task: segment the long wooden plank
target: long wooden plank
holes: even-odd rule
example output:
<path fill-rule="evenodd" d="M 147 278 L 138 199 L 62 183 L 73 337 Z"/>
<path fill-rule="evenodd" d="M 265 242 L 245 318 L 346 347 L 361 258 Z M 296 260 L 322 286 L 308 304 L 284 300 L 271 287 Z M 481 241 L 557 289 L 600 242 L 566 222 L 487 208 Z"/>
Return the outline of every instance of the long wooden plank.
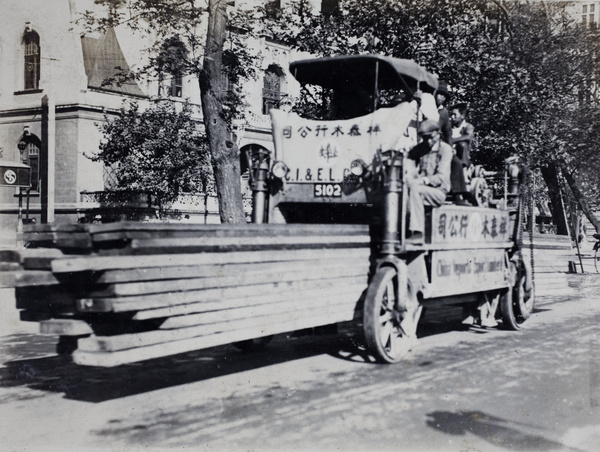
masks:
<path fill-rule="evenodd" d="M 129 246 L 131 252 L 160 253 L 177 251 L 183 253 L 210 252 L 231 252 L 247 250 L 278 250 L 328 248 L 336 248 L 369 246 L 371 241 L 369 235 L 316 236 L 312 235 L 299 236 L 249 237 L 212 237 L 136 240 L 132 240 Z"/>
<path fill-rule="evenodd" d="M 326 268 L 344 264 L 349 260 L 348 256 L 343 256 L 330 256 L 323 258 L 316 258 L 312 260 L 296 260 L 272 262 L 263 262 L 216 264 L 212 263 L 199 265 L 164 267 L 136 268 L 121 270 L 110 270 L 102 272 L 94 278 L 94 283 L 103 284 L 128 283 L 146 281 L 158 281 L 174 279 L 186 279 L 206 277 L 221 277 L 225 275 L 236 275 L 244 273 L 251 273 L 272 272 L 275 267 L 279 272 L 285 268 L 289 271 L 295 269 L 301 269 L 307 266 L 319 266 Z M 363 253 L 354 260 L 357 262 L 365 262 L 368 257 Z"/>
<path fill-rule="evenodd" d="M 4 272 L 0 272 L 0 285 L 8 287 L 46 286 L 61 284 L 52 272 L 40 270 L 18 270 L 20 271 Z"/>
<path fill-rule="evenodd" d="M 94 333 L 89 324 L 82 320 L 70 319 L 52 319 L 48 320 L 40 321 L 40 334 L 49 334 L 71 336 L 75 336 L 90 335 Z"/>
<path fill-rule="evenodd" d="M 309 303 L 304 300 L 299 299 L 280 309 L 271 309 L 259 312 L 252 312 L 246 309 L 231 310 L 227 312 L 221 311 L 223 317 L 219 318 L 214 316 L 208 321 L 201 320 L 197 323 L 193 323 L 176 328 L 162 329 L 136 333 L 110 336 L 95 336 L 79 341 L 78 349 L 88 351 L 115 351 L 173 341 L 212 334 L 245 329 L 252 325 L 260 324 L 267 326 L 272 323 L 283 322 L 288 318 L 312 317 L 318 312 L 326 312 L 338 310 L 349 310 L 353 311 L 361 295 L 360 291 L 349 290 L 340 293 L 337 299 L 326 295 L 316 298 Z"/>
<path fill-rule="evenodd" d="M 11 272 L 15 271 L 22 270 L 22 267 L 20 263 L 16 262 L 3 262 L 0 258 L 0 272 Z"/>
<path fill-rule="evenodd" d="M 283 283 L 293 281 L 332 278 L 348 275 L 355 275 L 366 274 L 368 270 L 368 263 L 351 261 L 347 260 L 339 263 L 334 266 L 322 265 L 320 261 L 311 261 L 295 268 L 289 268 L 285 265 L 278 269 L 278 264 L 273 264 L 271 271 L 253 271 L 250 265 L 245 271 L 235 274 L 227 273 L 222 275 L 216 274 L 212 277 L 204 277 L 189 279 L 178 279 L 159 281 L 148 281 L 128 283 L 111 284 L 99 290 L 92 290 L 89 294 L 90 298 L 98 297 L 125 296 L 174 292 L 178 292 L 225 287 L 241 287 L 250 285 L 270 283 Z"/>
<path fill-rule="evenodd" d="M 367 259 L 370 253 L 369 247 L 361 247 L 354 249 L 291 250 L 273 250 L 220 253 L 207 253 L 185 254 L 172 253 L 158 255 L 144 256 L 100 256 L 68 257 L 52 260 L 51 270 L 56 273 L 115 270 L 124 269 L 214 264 L 227 264 L 261 262 L 270 262 L 296 260 L 309 260 L 338 255 L 348 256 L 350 258 L 360 258 L 365 255 Z"/>
<path fill-rule="evenodd" d="M 130 222 L 117 222 L 113 223 L 80 225 L 82 230 L 86 230 L 92 235 L 98 235 L 104 233 L 124 231 L 147 231 L 151 232 L 174 231 L 196 231 L 201 232 L 220 231 L 240 231 L 241 234 L 248 232 L 262 234 L 272 234 L 284 232 L 293 233 L 301 233 L 307 231 L 316 234 L 326 234 L 329 230 L 333 233 L 351 233 L 354 231 L 368 231 L 368 225 L 343 224 L 277 224 L 273 223 L 261 224 L 213 224 L 209 225 L 196 223 L 188 223 L 184 222 L 172 223 Z M 51 228 L 46 228 L 46 230 L 54 230 Z M 77 226 L 73 230 L 78 230 Z"/>
<path fill-rule="evenodd" d="M 291 290 L 284 289 L 275 292 L 249 296 L 245 295 L 238 298 L 232 298 L 198 302 L 153 309 L 137 311 L 131 320 L 143 320 L 193 314 L 252 306 L 266 305 L 296 300 L 305 300 L 327 296 L 334 298 L 342 291 L 348 290 L 353 292 L 357 291 L 361 293 L 367 288 L 367 278 L 356 278 L 352 277 L 335 280 L 326 280 L 316 281 L 303 287 L 295 287 Z"/>
<path fill-rule="evenodd" d="M 163 308 L 201 302 L 211 302 L 257 296 L 266 296 L 283 293 L 287 291 L 297 291 L 312 287 L 317 288 L 339 287 L 356 282 L 367 281 L 367 271 L 357 275 L 346 275 L 342 277 L 317 280 L 296 281 L 282 284 L 278 283 L 252 285 L 252 286 L 220 288 L 183 292 L 114 298 L 82 298 L 77 302 L 81 310 L 108 312 L 106 311 L 123 312 L 138 311 L 149 309 Z M 100 305 L 97 309 L 94 304 Z"/>
<path fill-rule="evenodd" d="M 289 318 L 271 324 L 265 325 L 260 322 L 256 325 L 244 329 L 191 338 L 187 339 L 112 352 L 91 352 L 80 350 L 76 350 L 73 355 L 73 359 L 76 364 L 101 367 L 111 367 L 193 351 L 244 340 L 302 329 L 353 320 L 355 315 L 350 306 L 348 310 L 338 310 L 334 312 L 325 312 L 311 317 Z"/>
<path fill-rule="evenodd" d="M 32 234 L 37 233 L 52 232 L 86 232 L 91 225 L 82 223 L 43 223 L 39 224 L 34 224 L 24 225 L 23 230 L 25 234 L 31 233 Z"/>
<path fill-rule="evenodd" d="M 362 225 L 323 225 L 293 224 L 287 225 L 277 224 L 255 225 L 218 225 L 166 224 L 141 223 L 137 224 L 128 224 L 116 225 L 110 228 L 100 228 L 92 227 L 90 234 L 94 243 L 98 243 L 122 240 L 143 240 L 163 238 L 210 237 L 264 237 L 304 235 L 353 235 L 368 234 L 368 226 Z"/>
<path fill-rule="evenodd" d="M 0 261 L 18 263 L 27 269 L 50 269 L 51 263 L 54 259 L 61 258 L 65 256 L 63 252 L 57 249 L 51 248 L 35 248 L 31 249 L 11 250 L 0 250 Z"/>
<path fill-rule="evenodd" d="M 230 323 L 237 321 L 245 321 L 252 318 L 259 317 L 267 317 L 275 312 L 279 314 L 284 313 L 295 313 L 300 311 L 310 313 L 314 310 L 319 310 L 324 306 L 337 304 L 337 300 L 343 300 L 347 296 L 357 302 L 364 288 L 364 286 L 353 288 L 349 294 L 344 290 L 339 289 L 308 300 L 303 298 L 278 303 L 277 305 L 253 305 L 232 309 L 222 310 L 197 314 L 178 316 L 168 318 L 160 327 L 161 330 L 170 330 L 196 326 L 197 325 L 206 325 L 227 324 L 221 327 L 228 329 Z"/>
<path fill-rule="evenodd" d="M 104 367 L 113 367 L 194 351 L 259 337 L 266 336 L 313 327 L 348 321 L 352 320 L 353 316 L 342 318 L 340 314 L 336 313 L 309 319 L 290 319 L 277 325 L 270 325 L 266 327 L 258 325 L 247 329 L 230 332 L 192 338 L 185 340 L 119 351 L 110 353 L 104 352 L 92 352 L 77 350 L 72 354 L 74 363 L 85 366 Z"/>

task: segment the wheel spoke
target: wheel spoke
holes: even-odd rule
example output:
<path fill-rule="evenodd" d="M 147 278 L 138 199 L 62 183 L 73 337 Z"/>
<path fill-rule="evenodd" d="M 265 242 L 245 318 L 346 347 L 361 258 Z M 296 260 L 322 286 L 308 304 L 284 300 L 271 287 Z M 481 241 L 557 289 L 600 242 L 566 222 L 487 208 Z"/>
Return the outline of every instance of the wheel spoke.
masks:
<path fill-rule="evenodd" d="M 393 342 L 392 340 L 393 326 L 392 322 L 387 322 L 389 323 L 384 324 L 381 330 L 381 337 L 380 335 L 381 343 L 385 346 L 383 347 L 387 347 L 389 342 Z"/>
<path fill-rule="evenodd" d="M 398 346 L 398 338 L 396 334 L 392 334 L 390 335 L 389 346 L 389 353 L 392 358 L 396 354 Z"/>
<path fill-rule="evenodd" d="M 392 318 L 393 320 L 393 315 L 391 311 L 387 310 L 379 317 L 380 324 L 384 324 L 387 322 L 391 322 Z"/>
<path fill-rule="evenodd" d="M 385 305 L 387 309 L 393 309 L 393 308 L 395 304 L 395 293 L 393 280 L 390 280 L 386 286 L 384 300 L 383 299 Z"/>

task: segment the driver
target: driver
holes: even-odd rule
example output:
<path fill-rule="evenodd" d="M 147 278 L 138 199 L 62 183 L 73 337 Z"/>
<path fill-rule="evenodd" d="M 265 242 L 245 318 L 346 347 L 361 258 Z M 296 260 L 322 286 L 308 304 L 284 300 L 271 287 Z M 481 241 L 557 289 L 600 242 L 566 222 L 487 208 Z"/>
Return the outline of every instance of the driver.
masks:
<path fill-rule="evenodd" d="M 425 218 L 424 206 L 438 206 L 443 204 L 450 189 L 450 173 L 453 150 L 451 146 L 441 140 L 441 135 L 439 121 L 429 119 L 421 122 L 417 131 L 422 141 L 409 151 L 407 161 L 408 209 L 410 213 L 408 242 L 416 244 L 423 243 Z"/>

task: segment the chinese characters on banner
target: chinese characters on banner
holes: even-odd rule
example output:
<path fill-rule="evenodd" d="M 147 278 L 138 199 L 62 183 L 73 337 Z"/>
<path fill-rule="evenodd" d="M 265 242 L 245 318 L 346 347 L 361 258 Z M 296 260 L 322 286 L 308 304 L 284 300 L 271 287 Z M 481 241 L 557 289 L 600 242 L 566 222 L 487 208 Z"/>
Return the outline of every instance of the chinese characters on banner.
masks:
<path fill-rule="evenodd" d="M 294 113 L 287 113 L 277 110 L 271 110 L 276 160 L 283 161 L 289 170 L 285 177 L 285 182 L 296 183 L 343 183 L 353 160 L 360 159 L 368 163 L 372 162 L 377 151 L 393 148 L 407 131 L 412 119 L 412 110 L 406 106 L 380 109 L 369 115 L 345 120 L 313 120 L 302 118 Z"/>
<path fill-rule="evenodd" d="M 453 206 L 444 206 L 433 210 L 432 221 L 432 243 L 437 244 L 443 243 L 488 242 L 504 242 L 510 240 L 510 232 L 508 212 L 490 210 L 457 208 Z"/>

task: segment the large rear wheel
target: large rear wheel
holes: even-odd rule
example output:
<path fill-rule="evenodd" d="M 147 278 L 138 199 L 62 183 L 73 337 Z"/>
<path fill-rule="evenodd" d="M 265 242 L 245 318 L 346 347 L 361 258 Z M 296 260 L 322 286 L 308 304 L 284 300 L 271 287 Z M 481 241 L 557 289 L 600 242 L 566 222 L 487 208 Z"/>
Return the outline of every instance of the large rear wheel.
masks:
<path fill-rule="evenodd" d="M 514 274 L 515 284 L 512 288 L 510 288 L 502 295 L 500 305 L 503 324 L 505 328 L 513 330 L 521 330 L 524 322 L 530 317 L 533 312 L 535 300 L 530 268 L 521 260 L 516 261 L 518 262 L 511 261 L 511 270 Z"/>
<path fill-rule="evenodd" d="M 407 310 L 402 311 L 398 310 L 397 293 L 408 293 L 408 298 L 412 297 L 409 286 L 406 291 L 398 290 L 399 279 L 397 270 L 392 267 L 383 267 L 378 270 L 368 288 L 365 301 L 363 322 L 366 343 L 370 351 L 374 354 L 378 361 L 386 363 L 397 363 L 410 351 L 416 340 L 416 328 L 422 307 L 415 300 L 407 300 Z"/>

